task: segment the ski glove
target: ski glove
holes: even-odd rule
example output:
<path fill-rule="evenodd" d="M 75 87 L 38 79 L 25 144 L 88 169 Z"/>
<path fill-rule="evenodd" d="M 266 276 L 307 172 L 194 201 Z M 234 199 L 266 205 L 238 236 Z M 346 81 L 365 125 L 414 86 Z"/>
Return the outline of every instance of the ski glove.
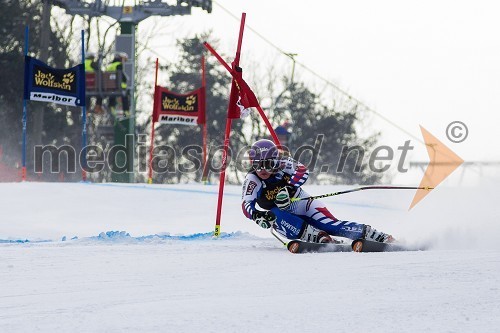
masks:
<path fill-rule="evenodd" d="M 274 202 L 277 207 L 282 210 L 286 210 L 290 206 L 291 202 L 290 200 L 292 188 L 288 186 L 282 188 L 281 189 L 278 193 Z"/>
<path fill-rule="evenodd" d="M 255 210 L 252 214 L 252 219 L 261 227 L 265 229 L 269 229 L 276 220 L 276 217 L 274 213 L 270 211 L 259 211 Z"/>

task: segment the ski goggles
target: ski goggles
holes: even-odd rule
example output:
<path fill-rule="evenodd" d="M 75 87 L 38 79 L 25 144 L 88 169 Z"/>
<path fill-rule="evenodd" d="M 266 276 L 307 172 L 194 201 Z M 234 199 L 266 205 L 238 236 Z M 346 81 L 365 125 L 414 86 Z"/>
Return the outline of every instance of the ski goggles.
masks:
<path fill-rule="evenodd" d="M 279 168 L 280 162 L 279 160 L 273 159 L 267 159 L 263 160 L 254 160 L 252 163 L 252 168 L 256 171 L 260 171 L 265 170 L 269 172 L 271 172 L 275 171 Z"/>

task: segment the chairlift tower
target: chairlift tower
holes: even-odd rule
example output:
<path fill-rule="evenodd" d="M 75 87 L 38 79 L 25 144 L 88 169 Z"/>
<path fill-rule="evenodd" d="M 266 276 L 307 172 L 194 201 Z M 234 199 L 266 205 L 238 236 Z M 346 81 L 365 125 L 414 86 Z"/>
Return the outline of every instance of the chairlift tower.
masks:
<path fill-rule="evenodd" d="M 125 145 L 127 148 L 127 159 L 123 158 L 120 161 L 121 154 L 118 154 L 116 164 L 125 166 L 127 170 L 133 169 L 134 163 L 135 146 L 126 143 L 126 135 L 129 134 L 135 135 L 135 102 L 134 89 L 136 81 L 135 79 L 136 57 L 135 53 L 136 33 L 137 25 L 143 20 L 151 16 L 159 16 L 190 15 L 192 7 L 199 7 L 209 13 L 212 11 L 212 0 L 177 0 L 175 5 L 169 4 L 160 0 L 144 0 L 134 1 L 134 6 L 130 6 L 124 5 L 125 1 L 99 0 L 90 1 L 80 0 L 51 0 L 53 4 L 64 9 L 68 14 L 92 17 L 107 16 L 112 18 L 119 22 L 120 26 L 120 35 L 116 36 L 115 49 L 116 52 L 125 52 L 130 56 L 124 66 L 124 71 L 130 79 L 129 87 L 131 88 L 130 101 L 130 117 L 120 121 L 115 125 L 114 136 L 115 145 Z M 116 182 L 134 182 L 134 172 L 127 173 L 113 173 L 112 180 Z M 123 5 L 115 5 L 116 1 Z"/>

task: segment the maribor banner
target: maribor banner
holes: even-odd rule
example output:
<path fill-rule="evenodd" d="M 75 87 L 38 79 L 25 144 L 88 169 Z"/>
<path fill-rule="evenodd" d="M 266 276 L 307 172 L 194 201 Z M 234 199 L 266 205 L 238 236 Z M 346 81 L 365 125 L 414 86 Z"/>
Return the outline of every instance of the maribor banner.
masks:
<path fill-rule="evenodd" d="M 165 88 L 156 85 L 154 99 L 153 122 L 188 125 L 201 125 L 205 123 L 205 86 L 186 94 L 179 94 L 172 92 Z"/>
<path fill-rule="evenodd" d="M 75 106 L 85 106 L 85 78 L 84 65 L 80 64 L 74 67 L 67 69 L 55 69 L 36 59 L 29 56 L 25 56 L 24 100 L 29 100 L 47 102 L 51 102 L 59 104 Z"/>
<path fill-rule="evenodd" d="M 45 63 L 35 58 L 28 56 L 29 44 L 29 27 L 25 26 L 25 32 L 24 55 L 25 61 L 22 124 L 22 181 L 26 181 L 27 171 L 26 167 L 27 153 L 27 137 L 28 117 L 27 100 L 81 107 L 82 111 L 81 115 L 82 133 L 82 148 L 81 157 L 82 165 L 87 165 L 86 155 L 87 137 L 87 128 L 85 85 L 85 73 L 84 58 L 85 60 L 84 30 L 81 30 L 81 63 L 74 67 L 67 69 L 58 69 L 50 67 Z M 86 181 L 86 171 L 82 167 L 82 181 Z"/>
<path fill-rule="evenodd" d="M 206 90 L 205 67 L 205 59 L 203 55 L 201 58 L 202 86 L 195 90 L 185 94 L 175 93 L 165 88 L 158 85 L 158 75 L 159 63 L 157 58 L 156 63 L 154 98 L 152 117 L 151 136 L 151 142 L 149 156 L 149 168 L 148 183 L 153 184 L 153 167 L 152 163 L 153 157 L 155 130 L 155 123 L 179 124 L 193 126 L 198 125 L 202 125 L 203 153 L 203 162 L 204 168 L 202 180 L 206 182 L 207 140 L 206 107 Z"/>

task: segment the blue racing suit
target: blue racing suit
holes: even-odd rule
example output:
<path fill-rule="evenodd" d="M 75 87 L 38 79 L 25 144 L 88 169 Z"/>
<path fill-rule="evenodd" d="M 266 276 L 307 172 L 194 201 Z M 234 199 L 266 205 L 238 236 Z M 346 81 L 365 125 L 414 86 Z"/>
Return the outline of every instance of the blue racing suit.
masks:
<path fill-rule="evenodd" d="M 307 180 L 309 173 L 308 169 L 302 164 L 290 158 L 281 159 L 280 168 L 267 179 L 261 179 L 254 170 L 247 174 L 243 184 L 242 195 L 242 206 L 243 212 L 247 218 L 252 219 L 252 214 L 255 210 L 262 211 L 271 210 L 276 216 L 275 229 L 289 239 L 299 238 L 307 225 L 309 224 L 316 228 L 324 231 L 331 235 L 353 239 L 362 238 L 363 234 L 364 224 L 340 220 L 333 216 L 323 203 L 319 200 L 314 199 L 294 201 L 286 210 L 281 210 L 275 205 L 274 201 L 279 190 L 286 186 L 292 186 L 291 197 L 298 198 L 311 197 L 301 187 Z"/>

